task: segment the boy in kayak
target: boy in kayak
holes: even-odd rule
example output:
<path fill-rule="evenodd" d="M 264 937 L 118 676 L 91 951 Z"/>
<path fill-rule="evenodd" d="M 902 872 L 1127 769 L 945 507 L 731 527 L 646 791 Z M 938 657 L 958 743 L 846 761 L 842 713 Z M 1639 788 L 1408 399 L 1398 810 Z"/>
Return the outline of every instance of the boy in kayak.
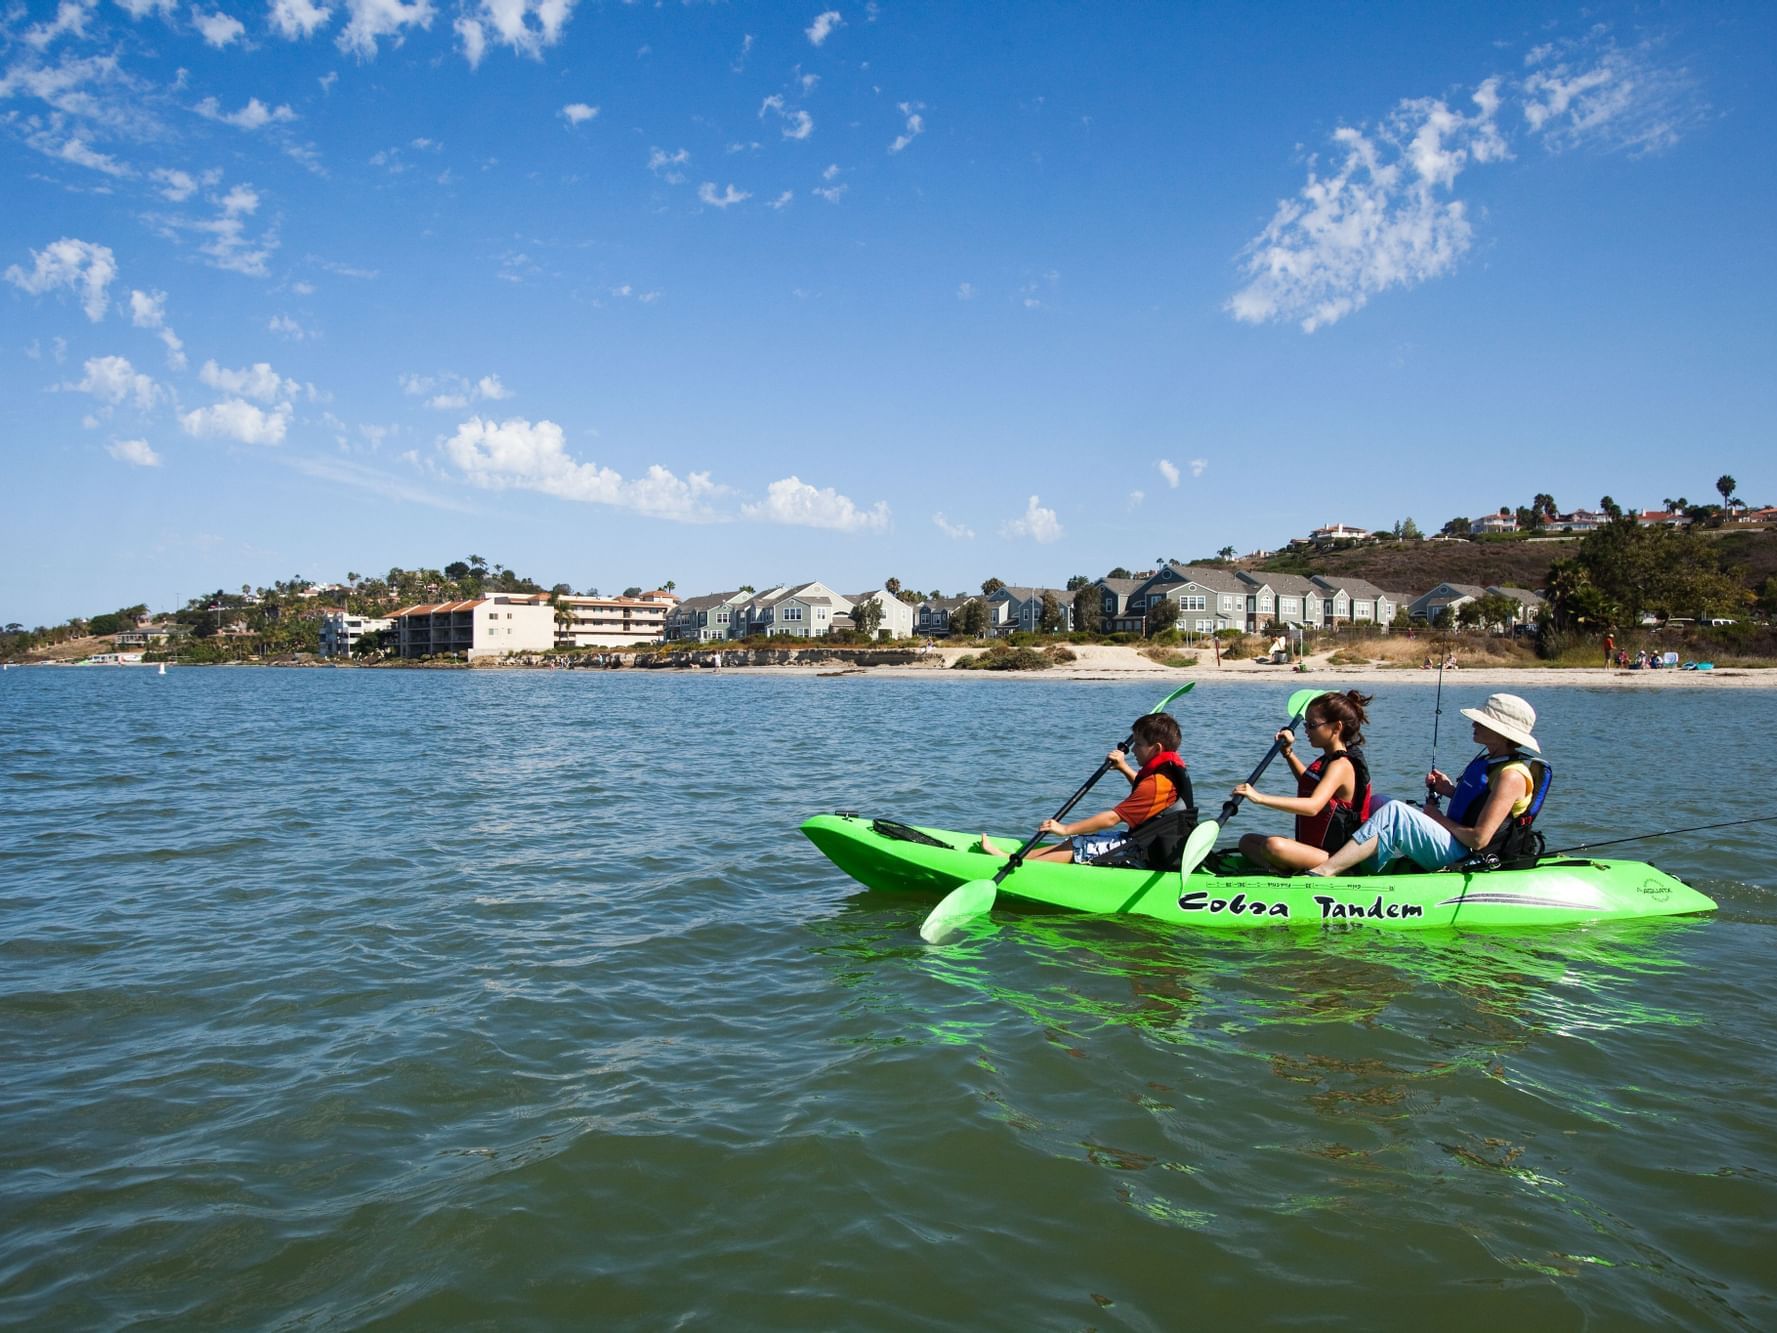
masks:
<path fill-rule="evenodd" d="M 1129 796 L 1117 806 L 1069 823 L 1047 818 L 1038 830 L 1066 840 L 1029 854 L 1027 860 L 1059 861 L 1085 865 L 1149 867 L 1181 848 L 1195 821 L 1195 809 L 1185 764 L 1176 751 L 1181 738 L 1176 720 L 1165 712 L 1141 715 L 1132 725 L 1134 765 L 1120 748 L 1111 750 L 1105 758 L 1132 784 Z M 1011 854 L 982 835 L 981 851 L 1008 860 Z"/>
<path fill-rule="evenodd" d="M 1436 769 L 1428 775 L 1429 794 L 1423 811 L 1399 800 L 1387 803 L 1353 832 L 1350 841 L 1320 865 L 1306 872 L 1312 876 L 1339 875 L 1360 866 L 1376 871 L 1402 856 L 1424 869 L 1435 870 L 1452 865 L 1479 851 L 1507 859 L 1535 855 L 1541 839 L 1529 831 L 1547 793 L 1550 771 L 1531 732 L 1537 716 L 1531 704 L 1516 695 L 1501 693 L 1490 696 L 1480 709 L 1460 709 L 1473 723 L 1474 739 L 1483 749 L 1455 781 Z M 1439 795 L 1451 797 L 1448 814 L 1438 808 Z"/>

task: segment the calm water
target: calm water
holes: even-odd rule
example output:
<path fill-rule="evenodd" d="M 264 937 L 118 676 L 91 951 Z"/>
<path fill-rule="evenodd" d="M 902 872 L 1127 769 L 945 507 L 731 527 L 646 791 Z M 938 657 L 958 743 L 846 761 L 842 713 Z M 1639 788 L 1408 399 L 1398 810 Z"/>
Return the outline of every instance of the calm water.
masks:
<path fill-rule="evenodd" d="M 991 1328 L 1314 1326 L 1520 1329 L 1777 1327 L 1777 880 L 1765 827 L 1632 846 L 1722 901 L 1716 917 L 1500 936 L 1289 932 L 1209 939 L 1124 920 L 1000 913 L 983 932 L 939 950 L 917 939 L 926 904 L 860 891 L 794 831 L 805 814 L 835 807 L 1014 833 L 1052 811 L 1163 685 L 460 672 L 12 670 L 0 679 L 0 1322 L 37 1326 Z M 1538 690 L 1527 687 L 1560 774 L 1545 824 L 1556 843 L 1771 812 L 1772 692 Z M 1213 801 L 1257 762 L 1290 685 L 1204 685 L 1177 706 L 1201 797 Z M 1431 689 L 1415 678 L 1381 691 L 1370 751 L 1379 786 L 1406 793 L 1429 757 Z M 1442 766 L 1467 759 L 1466 728 L 1447 710 Z M 1234 830 L 1282 823 L 1255 809 Z"/>

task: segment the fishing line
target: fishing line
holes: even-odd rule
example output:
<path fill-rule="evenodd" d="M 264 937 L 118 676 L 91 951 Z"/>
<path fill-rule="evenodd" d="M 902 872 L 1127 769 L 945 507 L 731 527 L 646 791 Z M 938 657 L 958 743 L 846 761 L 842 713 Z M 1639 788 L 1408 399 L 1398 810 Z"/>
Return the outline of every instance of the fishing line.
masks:
<path fill-rule="evenodd" d="M 1444 671 L 1448 654 L 1440 658 L 1438 669 L 1437 690 L 1434 708 L 1434 731 L 1431 750 L 1431 763 L 1427 779 L 1428 803 L 1433 809 L 1439 808 L 1439 800 L 1434 781 L 1430 778 L 1429 773 L 1436 770 L 1436 753 L 1438 745 L 1439 725 L 1441 718 L 1441 693 Z"/>
<path fill-rule="evenodd" d="M 1554 856 L 1601 847 L 1606 847 L 1636 841 L 1701 831 L 1713 830 L 1741 826 L 1754 823 L 1777 821 L 1777 814 L 1740 820 L 1675 829 L 1598 842 L 1590 842 L 1544 852 L 1543 856 Z"/>

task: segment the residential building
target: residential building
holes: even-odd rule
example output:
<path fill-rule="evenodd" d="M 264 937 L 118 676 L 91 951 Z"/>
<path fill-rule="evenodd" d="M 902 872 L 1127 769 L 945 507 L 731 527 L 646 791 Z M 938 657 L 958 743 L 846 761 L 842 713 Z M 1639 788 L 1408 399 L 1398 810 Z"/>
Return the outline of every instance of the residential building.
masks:
<path fill-rule="evenodd" d="M 1162 600 L 1172 600 L 1179 606 L 1176 628 L 1189 633 L 1210 633 L 1227 628 L 1246 629 L 1246 608 L 1249 586 L 1237 572 L 1224 568 L 1189 566 L 1169 563 L 1148 577 L 1129 597 L 1127 618 L 1140 615 L 1144 624 L 1151 609 Z"/>
<path fill-rule="evenodd" d="M 665 637 L 672 641 L 699 641 L 724 640 L 730 638 L 736 617 L 755 593 L 749 589 L 700 596 L 683 600 L 668 611 L 665 623 Z"/>
<path fill-rule="evenodd" d="M 1587 532 L 1594 531 L 1606 525 L 1609 521 L 1608 514 L 1580 509 L 1568 514 L 1557 514 L 1555 518 L 1545 523 L 1546 528 L 1566 532 Z"/>
<path fill-rule="evenodd" d="M 1687 513 L 1677 510 L 1663 510 L 1661 511 L 1644 511 L 1635 515 L 1637 523 L 1644 527 L 1660 526 L 1677 527 L 1689 527 L 1692 521 Z"/>
<path fill-rule="evenodd" d="M 1308 539 L 1316 545 L 1325 545 L 1368 541 L 1372 537 L 1371 531 L 1340 523 L 1333 523 L 1312 530 Z"/>
<path fill-rule="evenodd" d="M 120 649 L 129 648 L 143 648 L 164 643 L 173 638 L 189 635 L 189 627 L 175 622 L 152 622 L 139 618 L 132 628 L 118 633 L 115 637 L 115 646 Z"/>
<path fill-rule="evenodd" d="M 1414 599 L 1408 606 L 1410 620 L 1428 623 L 1434 621 L 1442 610 L 1448 609 L 1453 617 L 1465 603 L 1478 600 L 1488 594 L 1484 586 L 1444 582 Z"/>
<path fill-rule="evenodd" d="M 921 637 L 934 638 L 948 637 L 951 632 L 951 619 L 964 604 L 975 599 L 969 596 L 944 597 L 923 600 L 918 608 L 915 621 L 917 632 Z"/>
<path fill-rule="evenodd" d="M 1062 632 L 1071 632 L 1073 625 L 1072 594 L 1061 589 L 1018 586 L 1007 586 L 997 590 L 987 598 L 990 632 L 1001 635 L 1017 632 L 1036 633 L 1041 631 L 1042 603 L 1045 595 L 1053 597 L 1060 611 Z"/>
<path fill-rule="evenodd" d="M 555 599 L 568 613 L 567 618 L 555 617 L 555 645 L 562 648 L 617 648 L 644 642 L 655 643 L 665 641 L 668 618 L 679 602 L 675 595 L 664 590 L 655 590 L 636 597 L 601 597 L 565 595 Z"/>
<path fill-rule="evenodd" d="M 1106 578 L 1098 579 L 1093 586 L 1098 590 L 1100 598 L 1100 623 L 1102 632 L 1141 633 L 1144 628 L 1143 615 L 1130 609 L 1130 599 L 1147 581 L 1143 578 Z"/>
<path fill-rule="evenodd" d="M 777 588 L 766 594 L 751 598 L 740 610 L 744 620 L 737 616 L 734 638 L 760 634 L 769 637 L 825 637 L 834 627 L 835 616 L 850 613 L 851 601 L 817 581 L 786 588 Z"/>
<path fill-rule="evenodd" d="M 1268 625 L 1317 627 L 1321 624 L 1320 613 L 1324 591 L 1307 577 L 1280 573 L 1243 571 L 1236 575 L 1247 592 L 1244 623 L 1240 626 L 1250 632 L 1263 632 Z"/>
<path fill-rule="evenodd" d="M 894 639 L 907 638 L 913 636 L 916 620 L 916 608 L 885 589 L 881 588 L 850 595 L 846 598 L 851 604 L 855 623 L 856 607 L 870 601 L 882 609 L 876 637 Z"/>
<path fill-rule="evenodd" d="M 547 593 L 530 594 L 498 594 L 454 602 L 421 604 L 396 611 L 391 618 L 400 657 L 413 658 L 447 654 L 467 657 L 496 656 L 522 651 L 546 651 L 555 645 L 555 613 Z"/>
<path fill-rule="evenodd" d="M 1517 532 L 1518 524 L 1514 514 L 1491 513 L 1471 521 L 1471 531 L 1478 533 L 1502 533 Z"/>
<path fill-rule="evenodd" d="M 366 635 L 394 629 L 394 620 L 351 613 L 344 608 L 329 608 L 322 613 L 320 625 L 320 652 L 325 657 L 351 657 L 354 646 Z"/>

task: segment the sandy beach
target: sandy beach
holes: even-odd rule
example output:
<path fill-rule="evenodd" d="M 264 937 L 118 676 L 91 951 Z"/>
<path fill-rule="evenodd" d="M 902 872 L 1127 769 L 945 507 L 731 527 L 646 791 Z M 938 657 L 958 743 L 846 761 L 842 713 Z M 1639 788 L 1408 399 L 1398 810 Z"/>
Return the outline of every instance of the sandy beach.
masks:
<path fill-rule="evenodd" d="M 831 677 L 938 678 L 959 680 L 992 679 L 1124 681 L 1158 676 L 1186 680 L 1302 686 L 1323 684 L 1330 689 L 1432 680 L 1437 674 L 1426 669 L 1331 665 L 1326 654 L 1305 658 L 1306 671 L 1249 660 L 1227 661 L 1218 666 L 1213 660 L 1186 668 L 1163 666 L 1131 647 L 1120 645 L 1073 645 L 1076 661 L 1031 673 L 949 670 L 956 659 L 978 649 L 934 646 L 925 662 L 915 665 L 836 668 L 834 663 L 805 666 L 723 667 L 723 673 L 811 676 L 819 671 Z M 1777 670 L 1730 667 L 1707 671 L 1552 668 L 1457 667 L 1445 670 L 1445 686 L 1536 689 L 1558 686 L 1633 689 L 1777 689 Z"/>

